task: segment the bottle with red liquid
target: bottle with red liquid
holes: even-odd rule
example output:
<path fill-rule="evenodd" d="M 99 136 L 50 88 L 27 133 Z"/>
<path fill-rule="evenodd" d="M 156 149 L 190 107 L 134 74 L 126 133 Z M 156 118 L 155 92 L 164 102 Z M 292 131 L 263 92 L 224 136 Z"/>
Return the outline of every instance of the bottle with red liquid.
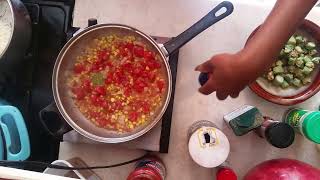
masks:
<path fill-rule="evenodd" d="M 140 160 L 136 163 L 134 171 L 130 173 L 127 179 L 128 180 L 165 180 L 166 175 L 166 171 L 165 166 L 161 160 L 158 157 L 150 155 Z"/>

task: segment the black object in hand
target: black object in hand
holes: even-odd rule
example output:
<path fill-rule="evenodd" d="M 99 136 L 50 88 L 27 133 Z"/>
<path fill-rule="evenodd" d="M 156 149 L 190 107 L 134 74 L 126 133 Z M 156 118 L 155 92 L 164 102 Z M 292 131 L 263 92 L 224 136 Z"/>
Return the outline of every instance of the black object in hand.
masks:
<path fill-rule="evenodd" d="M 202 86 L 207 82 L 209 78 L 209 74 L 207 73 L 205 73 L 201 72 L 198 79 L 201 86 Z"/>

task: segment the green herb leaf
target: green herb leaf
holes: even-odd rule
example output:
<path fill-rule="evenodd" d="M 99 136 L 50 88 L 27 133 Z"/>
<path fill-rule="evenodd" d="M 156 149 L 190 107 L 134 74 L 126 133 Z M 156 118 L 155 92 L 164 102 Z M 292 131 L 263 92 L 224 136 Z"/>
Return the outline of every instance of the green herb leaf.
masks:
<path fill-rule="evenodd" d="M 102 73 L 94 73 L 93 75 L 92 73 L 91 80 L 94 86 L 96 86 L 103 85 L 104 81 L 104 79 Z"/>

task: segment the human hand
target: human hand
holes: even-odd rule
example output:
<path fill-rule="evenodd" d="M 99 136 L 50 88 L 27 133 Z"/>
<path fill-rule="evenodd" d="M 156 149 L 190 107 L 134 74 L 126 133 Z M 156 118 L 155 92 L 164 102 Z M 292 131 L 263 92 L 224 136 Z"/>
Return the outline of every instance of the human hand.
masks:
<path fill-rule="evenodd" d="M 208 73 L 209 77 L 208 81 L 201 87 L 199 89 L 200 92 L 206 95 L 210 94 L 216 91 L 216 95 L 218 99 L 222 100 L 226 99 L 229 95 L 234 98 L 238 97 L 240 91 L 244 89 L 249 83 L 255 80 L 258 76 L 256 72 L 251 71 L 255 68 L 249 68 L 247 63 L 245 59 L 241 53 L 234 54 L 221 54 L 214 56 L 209 60 L 202 64 L 197 66 L 195 70 L 204 73 Z"/>

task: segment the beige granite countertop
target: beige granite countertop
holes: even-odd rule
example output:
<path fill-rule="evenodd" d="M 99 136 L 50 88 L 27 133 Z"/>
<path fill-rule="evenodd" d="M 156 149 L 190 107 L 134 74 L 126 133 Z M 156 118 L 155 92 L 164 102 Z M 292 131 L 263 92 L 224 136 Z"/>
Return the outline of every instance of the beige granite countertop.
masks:
<path fill-rule="evenodd" d="M 231 143 L 231 150 L 228 161 L 241 179 L 246 172 L 256 164 L 268 159 L 284 157 L 296 159 L 309 163 L 320 168 L 320 153 L 316 151 L 316 146 L 299 135 L 293 145 L 286 149 L 276 149 L 252 133 L 241 137 L 236 137 L 222 120 L 223 115 L 244 104 L 256 105 L 264 114 L 280 119 L 283 113 L 288 107 L 281 106 L 270 103 L 258 97 L 248 89 L 244 90 L 237 99 L 228 99 L 224 101 L 217 100 L 214 94 L 207 96 L 202 95 L 197 92 L 198 84 L 198 73 L 193 71 L 194 67 L 217 53 L 226 52 L 234 52 L 242 48 L 250 32 L 262 22 L 272 7 L 272 3 L 264 4 L 253 2 L 249 4 L 244 1 L 233 1 L 235 8 L 233 14 L 204 32 L 181 49 L 180 54 L 177 79 L 169 153 L 160 155 L 167 167 L 167 180 L 181 179 L 186 180 L 214 180 L 215 170 L 203 168 L 194 163 L 188 154 L 187 145 L 187 129 L 195 121 L 204 119 L 212 121 L 224 131 Z M 76 0 L 74 19 L 74 26 L 86 27 L 88 18 L 97 18 L 100 23 L 121 23 L 133 26 L 149 34 L 161 36 L 175 36 L 195 22 L 212 9 L 220 1 L 212 0 L 130 0 Z M 122 149 L 109 145 L 98 145 L 74 144 L 61 142 L 59 159 L 66 159 L 76 156 L 81 157 L 90 165 L 99 165 L 110 164 L 129 160 L 141 155 L 144 151 Z M 124 180 L 133 168 L 132 164 L 125 166 L 102 170 L 95 170 L 103 179 L 118 180 Z M 320 104 L 320 92 L 312 98 L 297 106 L 309 109 L 316 109 Z M 320 25 L 320 8 L 314 8 L 307 18 Z"/>

